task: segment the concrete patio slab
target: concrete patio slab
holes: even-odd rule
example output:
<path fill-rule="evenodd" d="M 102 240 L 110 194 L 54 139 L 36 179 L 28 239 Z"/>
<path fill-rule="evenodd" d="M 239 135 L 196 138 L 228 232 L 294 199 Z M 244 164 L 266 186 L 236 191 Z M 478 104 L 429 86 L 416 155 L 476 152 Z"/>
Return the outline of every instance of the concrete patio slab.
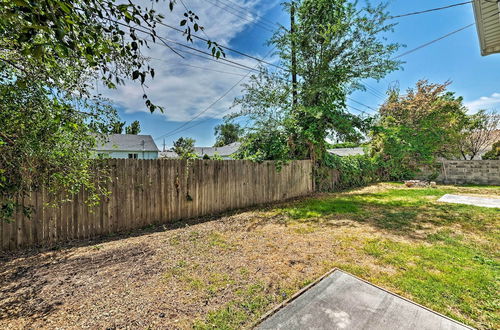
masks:
<path fill-rule="evenodd" d="M 286 329 L 290 330 L 307 329 L 406 329 L 410 330 L 421 329 L 472 329 L 460 323 L 360 279 L 339 270 L 334 271 L 313 285 L 296 296 L 269 315 L 255 328 L 260 329 Z"/>
<path fill-rule="evenodd" d="M 442 202 L 471 205 L 483 207 L 496 208 L 500 208 L 500 198 L 496 199 L 497 198 L 490 198 L 470 196 L 460 195 L 446 194 L 441 197 L 438 201 Z"/>

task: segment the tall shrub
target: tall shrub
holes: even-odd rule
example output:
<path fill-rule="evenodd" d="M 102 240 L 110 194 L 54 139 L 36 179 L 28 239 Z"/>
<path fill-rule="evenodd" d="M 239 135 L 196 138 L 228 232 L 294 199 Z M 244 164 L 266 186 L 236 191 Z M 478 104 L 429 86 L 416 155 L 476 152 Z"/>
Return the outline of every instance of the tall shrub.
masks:
<path fill-rule="evenodd" d="M 412 178 L 418 173 L 421 166 L 432 166 L 439 157 L 457 157 L 460 153 L 460 145 L 463 136 L 462 132 L 467 122 L 466 109 L 462 103 L 462 98 L 447 90 L 450 83 L 439 84 L 431 83 L 425 80 L 418 81 L 415 88 L 409 89 L 406 94 L 401 94 L 399 90 L 395 89 L 389 91 L 389 97 L 379 110 L 379 119 L 372 131 L 373 137 L 372 144 L 376 155 L 387 176 L 391 179 L 399 179 Z"/>
<path fill-rule="evenodd" d="M 342 157 L 335 155 L 326 155 L 325 164 L 328 169 L 335 169 L 338 173 L 338 180 L 335 184 L 335 190 L 340 190 L 363 186 L 382 180 L 383 178 L 380 165 L 376 157 L 372 157 L 368 155 L 359 155 Z M 321 183 L 317 184 L 321 187 Z"/>

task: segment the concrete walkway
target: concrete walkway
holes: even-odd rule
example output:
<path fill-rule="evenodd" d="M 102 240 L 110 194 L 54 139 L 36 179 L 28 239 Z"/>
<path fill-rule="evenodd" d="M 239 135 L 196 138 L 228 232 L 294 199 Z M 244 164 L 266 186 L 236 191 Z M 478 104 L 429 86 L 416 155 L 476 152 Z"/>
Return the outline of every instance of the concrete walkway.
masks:
<path fill-rule="evenodd" d="M 462 324 L 403 298 L 339 270 L 335 270 L 329 275 L 272 314 L 255 328 L 260 329 L 285 329 L 289 330 L 310 329 L 406 329 L 410 330 L 421 329 L 472 329 Z"/>
<path fill-rule="evenodd" d="M 471 205 L 483 207 L 496 208 L 500 208 L 500 199 L 470 196 L 460 195 L 446 194 L 437 201 L 443 202 L 461 204 Z"/>

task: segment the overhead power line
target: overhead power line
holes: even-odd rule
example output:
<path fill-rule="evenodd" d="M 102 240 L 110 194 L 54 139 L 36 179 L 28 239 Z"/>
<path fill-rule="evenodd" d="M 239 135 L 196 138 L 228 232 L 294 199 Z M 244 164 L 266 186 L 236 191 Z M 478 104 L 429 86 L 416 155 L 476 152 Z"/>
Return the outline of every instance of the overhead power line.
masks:
<path fill-rule="evenodd" d="M 372 95 L 383 98 L 385 97 L 385 93 L 365 83 L 364 85 L 367 91 L 369 91 Z"/>
<path fill-rule="evenodd" d="M 245 65 L 239 63 L 233 64 L 229 63 L 219 60 L 215 59 L 212 55 L 206 55 L 206 52 L 202 55 L 198 53 L 189 51 L 189 50 L 179 48 L 171 46 L 171 49 L 175 50 L 177 52 L 191 55 L 192 56 L 198 57 L 202 59 L 214 62 L 220 65 L 229 66 L 227 67 L 235 68 L 239 70 L 242 70 L 246 72 L 251 71 L 259 72 L 259 70 L 251 68 L 249 70 L 249 67 Z M 149 38 L 144 38 L 144 40 L 152 42 L 154 41 Z M 185 65 L 187 64 L 180 62 L 182 63 L 176 63 L 176 64 Z M 161 61 L 168 62 L 164 60 L 163 60 Z M 183 55 L 182 58 L 184 58 L 185 59 Z M 155 60 L 159 60 L 161 59 L 157 59 Z M 151 58 L 154 59 L 156 58 Z"/>
<path fill-rule="evenodd" d="M 463 2 L 449 5 L 442 7 L 434 8 L 420 11 L 403 14 L 389 17 L 391 19 L 399 18 L 404 17 L 422 14 L 430 12 L 438 11 L 451 8 L 468 4 L 472 3 L 474 1 L 465 1 L 467 2 Z"/>
<path fill-rule="evenodd" d="M 360 102 L 349 97 L 347 97 L 347 99 L 357 104 L 365 107 L 371 110 L 376 111 L 378 111 L 372 107 L 369 106 Z"/>
<path fill-rule="evenodd" d="M 223 2 L 229 3 L 240 8 L 241 8 L 241 10 L 249 13 L 253 16 L 255 16 L 259 21 L 268 22 L 271 27 L 278 26 L 279 26 L 279 24 L 270 20 L 269 20 L 262 16 L 254 13 L 250 10 L 249 9 L 242 6 L 236 2 L 231 0 L 218 0 L 221 1 L 225 1 Z"/>
<path fill-rule="evenodd" d="M 235 88 L 246 78 L 247 78 L 250 73 L 248 73 L 245 75 L 235 84 L 225 92 L 218 98 L 203 110 L 197 114 L 188 121 L 171 131 L 166 133 L 160 137 L 156 138 L 156 140 L 172 136 L 173 135 L 177 134 L 185 130 L 186 129 L 181 129 L 183 128 L 209 110 L 226 96 Z"/>
<path fill-rule="evenodd" d="M 212 54 L 207 52 L 174 40 L 159 36 L 155 34 L 155 38 L 159 39 L 162 43 L 165 46 L 181 57 L 184 57 L 179 54 L 177 50 L 168 43 L 172 43 L 191 50 L 213 57 Z M 225 46 L 219 45 L 220 47 L 231 51 L 264 64 L 272 66 L 282 70 L 289 71 L 282 67 L 269 62 L 263 60 L 251 55 L 242 52 Z M 234 61 L 226 59 L 222 57 L 217 60 L 228 62 L 240 66 L 244 67 L 250 70 L 259 71 L 255 69 Z M 138 27 L 132 27 L 137 31 L 149 35 L 153 35 L 153 31 L 146 29 Z M 157 23 L 164 26 L 175 30 L 179 32 L 184 33 L 185 32 L 167 24 L 160 22 Z M 113 19 L 105 18 L 108 20 L 115 23 L 127 27 L 131 27 L 126 24 Z M 191 35 L 194 37 L 201 40 L 208 42 L 208 39 L 203 38 L 199 36 Z"/>
<path fill-rule="evenodd" d="M 365 115 L 369 116 L 370 114 L 353 106 L 349 106 L 351 105 L 347 106 L 347 107 L 360 113 Z"/>
<path fill-rule="evenodd" d="M 222 57 L 218 59 L 214 59 L 212 54 L 210 53 L 182 43 L 174 40 L 162 37 L 156 36 L 156 38 L 161 39 L 165 44 L 168 40 L 169 43 L 175 44 L 180 46 L 191 50 L 201 54 L 207 55 L 209 57 L 202 57 L 204 58 L 211 59 L 219 63 L 226 62 L 230 63 L 236 66 L 247 69 L 247 70 L 259 72 L 259 70 L 253 68 L 241 63 L 231 60 Z M 183 52 L 195 55 L 195 54 L 169 45 L 168 47 L 172 50 L 179 54 L 178 52 Z M 142 33 L 149 33 L 142 30 L 136 30 Z M 146 40 L 151 41 L 150 38 Z"/>
<path fill-rule="evenodd" d="M 448 37 L 464 30 L 475 25 L 475 23 L 471 23 L 471 24 L 465 26 L 440 37 L 417 47 L 409 50 L 393 58 L 397 59 L 407 55 L 432 44 L 444 39 Z"/>
<path fill-rule="evenodd" d="M 181 62 L 179 63 L 175 63 L 175 66 L 181 65 L 182 66 L 190 67 L 195 68 L 202 70 L 210 71 L 214 72 L 227 74 L 231 75 L 242 76 L 240 77 L 245 76 L 243 73 L 232 72 L 214 69 L 189 64 Z M 172 62 L 164 60 L 157 58 L 150 58 L 153 60 L 159 61 L 167 63 L 171 63 Z"/>
<path fill-rule="evenodd" d="M 259 71 L 255 69 L 249 70 L 247 66 L 232 64 L 218 60 L 210 56 L 202 55 L 199 54 L 194 52 L 191 52 L 187 50 L 174 47 L 172 47 L 173 49 L 178 51 L 182 53 L 189 54 L 193 56 L 201 58 L 210 61 L 214 62 L 218 64 L 234 68 L 245 71 L 246 72 L 250 71 L 254 71 L 258 72 Z"/>
<path fill-rule="evenodd" d="M 238 17 L 256 25 L 258 27 L 269 32 L 274 33 L 273 27 L 270 27 L 266 25 L 261 22 L 256 21 L 255 19 L 251 19 L 246 16 L 241 14 L 228 5 L 225 5 L 221 6 L 221 4 L 216 3 L 209 0 L 204 0 L 212 5 L 219 8 L 229 13 L 234 16 Z"/>
<path fill-rule="evenodd" d="M 267 65 L 283 70 L 288 71 L 287 69 L 275 64 L 269 62 L 251 55 L 245 53 L 235 49 L 231 48 L 230 47 L 218 44 L 220 47 L 224 49 L 235 53 L 240 55 L 254 60 Z M 174 30 L 181 33 L 184 33 L 184 31 L 180 29 L 165 23 L 161 22 L 158 23 L 158 24 Z M 201 40 L 206 42 L 210 41 L 207 39 L 194 34 L 191 34 L 191 36 L 199 40 Z"/>

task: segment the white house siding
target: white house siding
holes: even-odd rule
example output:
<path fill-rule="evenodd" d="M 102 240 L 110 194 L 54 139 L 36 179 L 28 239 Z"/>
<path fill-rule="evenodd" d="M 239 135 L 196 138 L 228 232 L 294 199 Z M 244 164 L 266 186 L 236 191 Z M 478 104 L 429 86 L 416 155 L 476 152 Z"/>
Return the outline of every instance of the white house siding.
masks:
<path fill-rule="evenodd" d="M 109 151 L 111 152 L 103 151 L 99 151 L 99 154 L 106 154 L 106 158 L 123 159 L 127 159 L 129 158 L 129 154 L 134 154 L 134 153 L 138 154 L 137 159 L 158 159 L 158 152 L 148 151 Z"/>

